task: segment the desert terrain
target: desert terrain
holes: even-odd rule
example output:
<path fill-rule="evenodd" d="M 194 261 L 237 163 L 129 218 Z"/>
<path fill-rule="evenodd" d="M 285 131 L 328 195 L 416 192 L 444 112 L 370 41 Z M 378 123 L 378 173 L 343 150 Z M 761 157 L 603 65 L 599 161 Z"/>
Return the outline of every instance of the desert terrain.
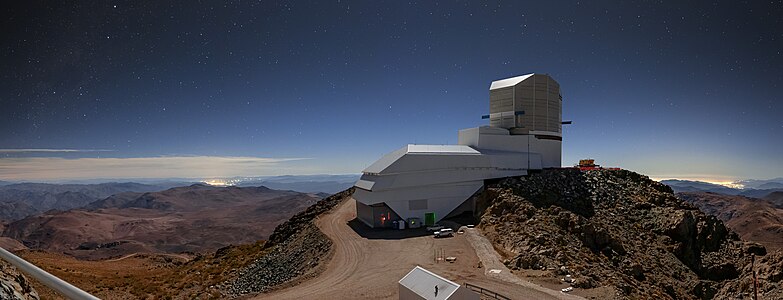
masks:
<path fill-rule="evenodd" d="M 266 239 L 277 225 L 320 199 L 318 195 L 268 189 L 264 187 L 216 187 L 197 184 L 189 186 L 174 188 L 165 191 L 146 193 L 123 193 L 89 204 L 86 208 L 63 211 L 52 211 L 29 217 L 10 223 L 3 231 L 3 236 L 20 242 L 27 248 L 65 254 L 81 259 L 91 260 L 113 258 L 135 253 L 187 253 L 209 252 L 231 244 L 246 244 Z"/>

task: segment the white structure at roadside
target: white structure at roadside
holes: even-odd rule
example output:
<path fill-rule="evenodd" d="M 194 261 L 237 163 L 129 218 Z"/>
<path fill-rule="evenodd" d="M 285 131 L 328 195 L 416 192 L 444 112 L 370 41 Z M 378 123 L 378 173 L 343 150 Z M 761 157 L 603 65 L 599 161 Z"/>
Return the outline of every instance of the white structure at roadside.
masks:
<path fill-rule="evenodd" d="M 562 128 L 562 100 L 558 83 L 546 74 L 530 74 L 491 82 L 490 90 L 490 114 L 482 117 L 490 120 L 490 125 L 460 130 L 458 136 L 458 145 L 408 145 L 384 156 L 364 170 L 362 176 L 355 185 L 356 189 L 353 196 L 357 206 L 357 218 L 371 227 L 391 228 L 400 222 L 422 222 L 432 224 L 446 217 L 475 209 L 474 204 L 467 200 L 484 186 L 484 180 L 526 175 L 529 171 L 561 166 Z"/>
<path fill-rule="evenodd" d="M 480 295 L 460 285 L 418 266 L 417 266 L 399 281 L 399 300 L 440 300 L 444 299 L 455 300 L 480 300 Z"/>

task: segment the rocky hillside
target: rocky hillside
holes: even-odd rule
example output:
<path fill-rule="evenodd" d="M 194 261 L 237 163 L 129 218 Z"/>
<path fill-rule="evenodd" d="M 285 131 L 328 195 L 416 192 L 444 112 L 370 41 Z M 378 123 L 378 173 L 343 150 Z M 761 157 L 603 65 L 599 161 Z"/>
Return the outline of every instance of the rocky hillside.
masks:
<path fill-rule="evenodd" d="M 31 285 L 30 281 L 14 267 L 0 258 L 0 299 L 7 300 L 36 300 L 40 299 L 38 293 Z"/>
<path fill-rule="evenodd" d="M 230 295 L 241 295 L 258 293 L 267 291 L 279 285 L 295 280 L 300 280 L 317 275 L 320 271 L 319 266 L 324 262 L 328 261 L 331 251 L 332 241 L 319 230 L 314 222 L 316 217 L 329 211 L 350 197 L 353 193 L 353 187 L 342 192 L 333 195 L 309 207 L 304 211 L 294 216 L 284 223 L 278 225 L 264 246 L 268 254 L 261 257 L 242 269 L 236 278 L 223 284 L 224 292 Z"/>
<path fill-rule="evenodd" d="M 762 244 L 771 249 L 783 248 L 783 208 L 776 207 L 776 203 L 769 200 L 702 192 L 687 192 L 676 194 L 678 198 L 694 205 L 707 214 L 716 216 L 726 224 L 732 231 L 737 232 L 743 240 L 757 242 Z"/>
<path fill-rule="evenodd" d="M 488 185 L 479 198 L 480 220 L 479 227 L 507 258 L 506 265 L 513 270 L 526 269 L 548 270 L 551 276 L 572 275 L 576 280 L 574 286 L 580 288 L 610 286 L 615 288 L 619 298 L 696 299 L 719 299 L 748 296 L 751 291 L 750 270 L 751 254 L 765 256 L 757 259 L 756 271 L 760 274 L 764 299 L 783 299 L 782 253 L 766 254 L 766 249 L 759 244 L 743 242 L 717 218 L 700 212 L 696 207 L 675 197 L 670 187 L 633 172 L 604 170 L 583 172 L 573 169 L 548 170 L 518 179 L 507 179 Z"/>

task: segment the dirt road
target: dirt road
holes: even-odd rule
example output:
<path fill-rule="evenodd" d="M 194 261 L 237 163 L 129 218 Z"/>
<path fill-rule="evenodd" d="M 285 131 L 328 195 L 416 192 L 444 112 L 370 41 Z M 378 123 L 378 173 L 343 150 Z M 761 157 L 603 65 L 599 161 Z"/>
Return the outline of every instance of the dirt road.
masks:
<path fill-rule="evenodd" d="M 123 260 L 141 255 L 150 255 L 166 257 L 172 257 L 182 262 L 186 262 L 190 260 L 192 258 L 185 255 L 178 254 L 160 253 L 138 253 L 138 252 L 119 257 L 119 258 L 104 260 L 106 262 L 115 262 Z"/>
<path fill-rule="evenodd" d="M 355 201 L 349 198 L 332 212 L 321 217 L 315 223 L 334 243 L 334 254 L 321 275 L 293 286 L 268 293 L 258 295 L 255 299 L 313 299 L 317 298 L 348 299 L 396 299 L 398 294 L 398 280 L 417 265 L 421 266 L 460 284 L 469 283 L 483 287 L 514 299 L 561 299 L 556 293 L 546 293 L 532 288 L 506 282 L 499 279 L 486 276 L 483 268 L 477 268 L 479 260 L 474 249 L 464 235 L 459 234 L 452 238 L 435 239 L 424 231 L 371 230 L 355 221 Z M 445 250 L 445 256 L 455 256 L 458 260 L 454 263 L 435 262 L 435 251 Z"/>

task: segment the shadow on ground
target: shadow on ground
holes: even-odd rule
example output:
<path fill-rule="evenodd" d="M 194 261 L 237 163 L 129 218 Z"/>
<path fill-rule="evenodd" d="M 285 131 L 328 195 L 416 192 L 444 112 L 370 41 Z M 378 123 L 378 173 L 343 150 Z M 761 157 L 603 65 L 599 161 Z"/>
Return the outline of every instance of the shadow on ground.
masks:
<path fill-rule="evenodd" d="M 381 228 L 371 228 L 357 219 L 353 219 L 347 223 L 359 236 L 369 239 L 373 239 L 396 240 L 408 238 L 432 235 L 432 232 L 427 232 L 425 228 L 409 229 L 401 230 Z"/>

